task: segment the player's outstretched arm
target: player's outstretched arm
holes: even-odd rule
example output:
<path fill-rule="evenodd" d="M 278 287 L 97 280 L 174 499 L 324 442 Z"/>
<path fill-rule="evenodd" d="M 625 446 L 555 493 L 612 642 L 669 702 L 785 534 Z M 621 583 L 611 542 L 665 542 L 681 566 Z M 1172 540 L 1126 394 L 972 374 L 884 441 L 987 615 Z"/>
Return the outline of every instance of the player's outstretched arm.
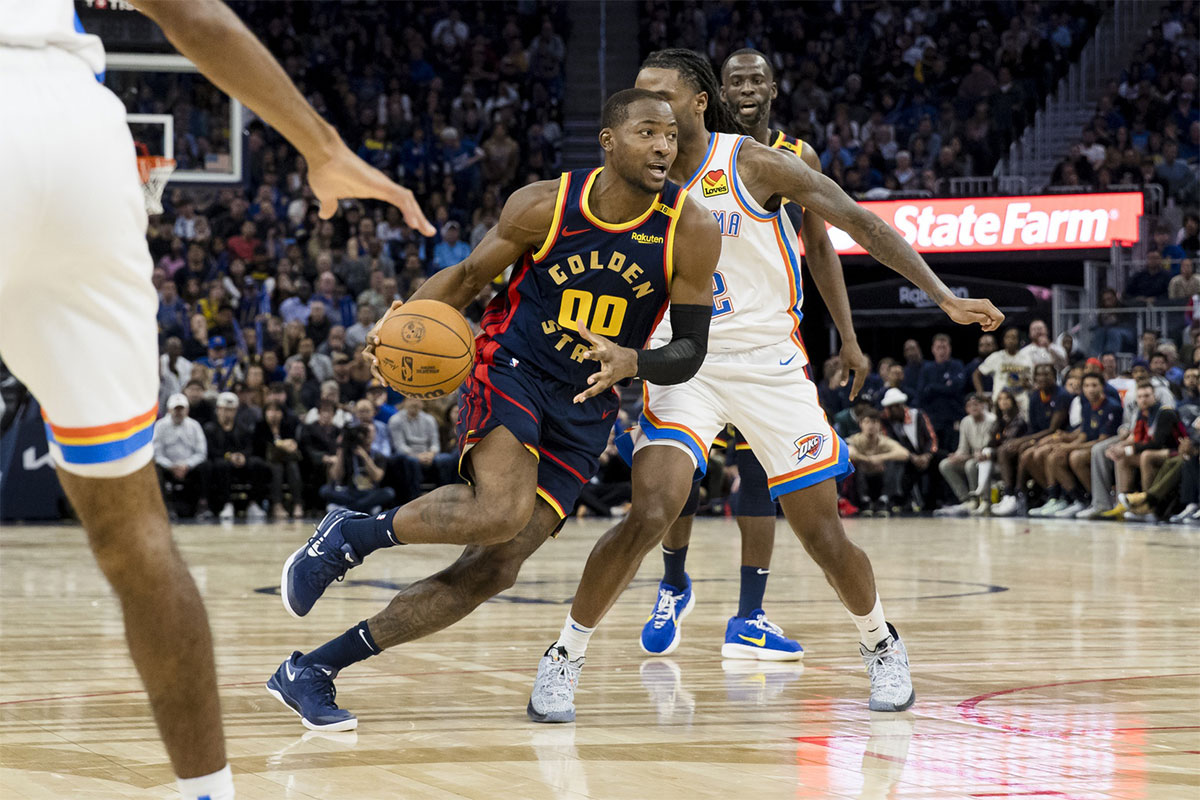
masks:
<path fill-rule="evenodd" d="M 841 364 L 840 384 L 845 385 L 853 372 L 854 381 L 850 393 L 851 401 L 856 398 L 869 374 L 868 363 L 858 344 L 840 258 L 830 241 L 824 219 L 811 209 L 804 209 L 801 234 L 809 269 L 839 333 L 842 344 L 839 356 Z M 800 156 L 811 169 L 821 172 L 820 161 L 813 148 L 805 143 Z"/>
<path fill-rule="evenodd" d="M 580 325 L 580 333 L 593 347 L 584 356 L 600 362 L 601 369 L 589 377 L 589 388 L 574 398 L 576 404 L 604 392 L 620 380 L 636 376 L 654 384 L 665 385 L 686 382 L 698 371 L 707 352 L 708 330 L 712 315 L 712 277 L 720 256 L 721 234 L 712 214 L 690 197 L 685 200 L 673 240 L 672 262 L 674 266 L 670 288 L 672 341 L 662 347 L 648 350 L 638 350 L 622 347 Z"/>
<path fill-rule="evenodd" d="M 160 26 L 172 44 L 218 87 L 239 100 L 287 138 L 307 160 L 309 181 L 319 202 L 321 217 L 328 219 L 336 213 L 338 201 L 343 198 L 371 198 L 391 203 L 401 211 L 408 225 L 428 237 L 436 231 L 422 213 L 413 194 L 355 156 L 332 128 L 301 95 L 276 60 L 230 9 L 221 0 L 129 0 L 133 5 Z"/>
<path fill-rule="evenodd" d="M 921 288 L 958 324 L 979 323 L 985 331 L 997 330 L 1005 316 L 986 299 L 965 299 L 954 296 L 923 259 L 900 235 L 876 215 L 868 211 L 843 192 L 836 183 L 791 155 L 751 142 L 739 152 L 738 167 L 747 183 L 764 189 L 764 193 L 786 197 L 812 210 L 847 233 L 874 257 Z"/>

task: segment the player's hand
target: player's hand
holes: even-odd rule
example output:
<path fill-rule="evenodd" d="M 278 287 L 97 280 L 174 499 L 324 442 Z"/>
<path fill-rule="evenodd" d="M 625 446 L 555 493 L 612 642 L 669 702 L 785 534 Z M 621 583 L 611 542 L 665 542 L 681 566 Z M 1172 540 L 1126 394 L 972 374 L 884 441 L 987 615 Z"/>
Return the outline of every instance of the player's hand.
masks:
<path fill-rule="evenodd" d="M 942 309 L 954 322 L 964 325 L 979 323 L 983 331 L 994 331 L 998 329 L 1005 319 L 1005 315 L 1001 312 L 987 299 L 978 299 L 951 297 L 941 304 Z"/>
<path fill-rule="evenodd" d="M 316 157 L 305 154 L 308 161 L 308 180 L 319 203 L 319 215 L 321 219 L 330 219 L 336 213 L 340 199 L 363 198 L 382 200 L 398 208 L 409 226 L 424 236 L 434 236 L 435 229 L 424 215 L 411 191 L 397 184 L 354 154 L 340 139 L 331 154 Z"/>
<path fill-rule="evenodd" d="M 579 333 L 593 347 L 583 354 L 584 358 L 599 361 L 602 368 L 588 378 L 589 388 L 575 396 L 573 403 L 581 403 L 606 391 L 619 381 L 637 375 L 637 351 L 620 346 L 602 336 L 592 333 L 584 324 L 579 323 Z"/>
<path fill-rule="evenodd" d="M 851 402 L 856 398 L 870 373 L 867 360 L 856 341 L 843 341 L 839 356 L 841 365 L 839 378 L 841 386 L 845 386 L 850 379 L 851 373 L 853 371 L 853 382 L 849 396 Z"/>
<path fill-rule="evenodd" d="M 362 355 L 370 366 L 371 375 L 383 385 L 390 386 L 378 369 L 378 360 L 375 354 L 375 348 L 380 342 L 378 333 L 384 322 L 403 306 L 404 301 L 395 299 L 387 311 L 373 327 L 367 336 Z"/>

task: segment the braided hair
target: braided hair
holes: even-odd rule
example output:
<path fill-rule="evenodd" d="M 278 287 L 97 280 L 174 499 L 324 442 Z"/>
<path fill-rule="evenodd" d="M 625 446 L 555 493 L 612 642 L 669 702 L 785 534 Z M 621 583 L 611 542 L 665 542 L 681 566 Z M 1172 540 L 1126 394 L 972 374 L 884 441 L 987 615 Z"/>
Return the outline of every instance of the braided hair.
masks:
<path fill-rule="evenodd" d="M 658 68 L 675 70 L 697 93 L 704 92 L 708 95 L 708 104 L 704 114 L 705 128 L 711 132 L 743 134 L 744 130 L 734 115 L 722 101 L 720 95 L 720 84 L 708 58 L 694 51 L 681 48 L 671 48 L 652 52 L 642 63 L 642 68 Z"/>

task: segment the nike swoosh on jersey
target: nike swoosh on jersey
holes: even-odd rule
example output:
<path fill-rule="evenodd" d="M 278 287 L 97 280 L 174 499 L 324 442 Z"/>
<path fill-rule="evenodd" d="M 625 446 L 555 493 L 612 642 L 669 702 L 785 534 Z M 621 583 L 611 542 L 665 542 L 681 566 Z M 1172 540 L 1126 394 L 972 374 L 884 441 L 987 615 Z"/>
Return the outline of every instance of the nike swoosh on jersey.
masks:
<path fill-rule="evenodd" d="M 780 360 L 779 363 L 780 365 L 785 366 L 789 364 L 793 361 L 797 354 L 794 354 L 786 360 Z"/>
<path fill-rule="evenodd" d="M 580 234 L 587 232 L 587 229 L 571 230 L 564 228 L 560 234 L 564 237 L 568 237 Z"/>
<path fill-rule="evenodd" d="M 760 647 L 765 646 L 766 636 L 764 632 L 758 639 L 739 634 L 738 638 L 742 639 L 756 646 Z"/>

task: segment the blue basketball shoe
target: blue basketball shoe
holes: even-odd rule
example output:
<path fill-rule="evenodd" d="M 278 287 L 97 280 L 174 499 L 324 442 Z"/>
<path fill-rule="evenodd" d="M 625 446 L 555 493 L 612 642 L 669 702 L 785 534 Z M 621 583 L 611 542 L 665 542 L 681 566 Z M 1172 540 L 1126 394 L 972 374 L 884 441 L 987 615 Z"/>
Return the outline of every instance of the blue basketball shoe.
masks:
<path fill-rule="evenodd" d="M 655 607 L 642 630 L 639 644 L 645 653 L 653 655 L 668 655 L 676 649 L 681 639 L 680 626 L 683 620 L 693 608 L 695 599 L 690 578 L 685 575 L 688 583 L 681 593 L 674 587 L 660 581 L 658 596 Z"/>
<path fill-rule="evenodd" d="M 795 661 L 803 658 L 803 648 L 797 641 L 787 638 L 780 627 L 769 621 L 762 609 L 757 609 L 748 617 L 733 617 L 728 621 L 724 643 L 721 652 L 723 659 L 752 659 L 770 661 Z"/>
<path fill-rule="evenodd" d="M 338 707 L 335 702 L 336 690 L 333 681 L 337 674 L 335 670 L 317 665 L 303 667 L 297 664 L 297 658 L 303 654 L 296 650 L 289 658 L 282 663 L 266 684 L 267 691 L 300 716 L 303 724 L 309 729 L 319 731 L 348 731 L 357 728 L 357 718 L 349 712 Z"/>
<path fill-rule="evenodd" d="M 342 522 L 349 519 L 365 518 L 369 515 L 338 508 L 327 514 L 318 525 L 314 534 L 307 543 L 291 555 L 284 564 L 281 577 L 281 597 L 286 610 L 294 617 L 300 618 L 306 615 L 330 584 L 343 579 L 347 570 L 363 562 L 341 535 L 340 528 Z"/>

